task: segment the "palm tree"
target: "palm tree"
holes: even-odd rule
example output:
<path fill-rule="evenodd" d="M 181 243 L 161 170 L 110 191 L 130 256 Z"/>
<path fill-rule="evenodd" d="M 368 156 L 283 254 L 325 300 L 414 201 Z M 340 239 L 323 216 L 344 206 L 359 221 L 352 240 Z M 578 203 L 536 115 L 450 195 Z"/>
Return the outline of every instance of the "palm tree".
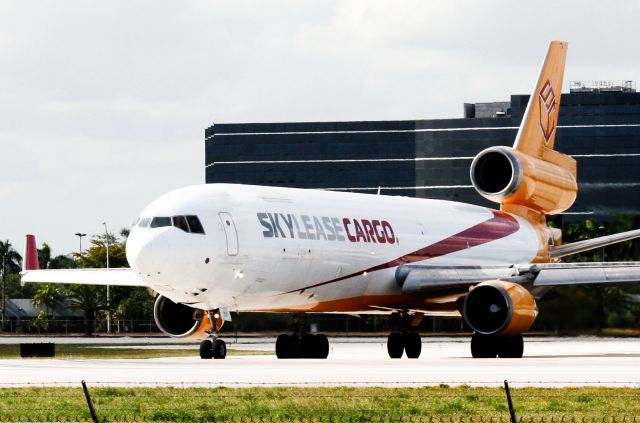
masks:
<path fill-rule="evenodd" d="M 20 272 L 22 259 L 20 255 L 14 250 L 10 242 L 7 240 L 3 242 L 0 240 L 0 269 L 2 272 L 2 292 L 0 295 L 1 319 L 2 326 L 0 330 L 4 330 L 5 316 L 6 300 L 7 296 L 6 292 L 7 272 L 10 275 L 14 275 Z"/>
<path fill-rule="evenodd" d="M 7 273 L 19 273 L 21 269 L 22 258 L 18 252 L 14 250 L 10 242 L 8 240 L 4 241 L 0 241 L 0 259 Z"/>
<path fill-rule="evenodd" d="M 54 305 L 63 297 L 63 293 L 59 286 L 52 284 L 40 284 L 37 288 L 32 300 L 32 305 L 37 306 L 44 305 L 46 314 L 50 314 L 50 307 Z"/>

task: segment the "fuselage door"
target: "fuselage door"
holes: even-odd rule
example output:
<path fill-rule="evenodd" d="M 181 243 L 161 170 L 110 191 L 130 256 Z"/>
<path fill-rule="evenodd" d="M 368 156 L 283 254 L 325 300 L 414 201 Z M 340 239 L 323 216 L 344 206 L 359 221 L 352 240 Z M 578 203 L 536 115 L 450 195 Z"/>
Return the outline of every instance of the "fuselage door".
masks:
<path fill-rule="evenodd" d="M 236 227 L 232 217 L 229 213 L 225 212 L 220 212 L 219 216 L 224 229 L 227 245 L 227 251 L 228 255 L 233 256 L 237 255 L 239 250 L 238 241 L 238 237 Z"/>

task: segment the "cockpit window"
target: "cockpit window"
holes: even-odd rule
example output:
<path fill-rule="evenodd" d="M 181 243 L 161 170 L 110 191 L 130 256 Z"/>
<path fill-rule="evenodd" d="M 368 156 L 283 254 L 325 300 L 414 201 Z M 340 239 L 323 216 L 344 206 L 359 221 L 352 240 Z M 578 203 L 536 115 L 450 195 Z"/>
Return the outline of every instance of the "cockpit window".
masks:
<path fill-rule="evenodd" d="M 150 227 L 153 228 L 170 226 L 172 225 L 172 221 L 170 217 L 154 217 L 151 221 Z"/>
<path fill-rule="evenodd" d="M 204 234 L 204 230 L 197 216 L 189 215 L 191 216 L 186 216 L 191 232 L 194 233 Z"/>
<path fill-rule="evenodd" d="M 182 215 L 181 216 L 165 217 L 141 218 L 135 226 L 145 228 L 155 228 L 171 226 L 178 228 L 185 232 L 190 233 L 205 234 L 204 230 L 197 216 L 191 215 L 186 216 Z"/>
<path fill-rule="evenodd" d="M 186 232 L 189 232 L 189 227 L 186 220 L 185 216 L 174 216 L 173 219 L 173 226 L 174 226 Z"/>

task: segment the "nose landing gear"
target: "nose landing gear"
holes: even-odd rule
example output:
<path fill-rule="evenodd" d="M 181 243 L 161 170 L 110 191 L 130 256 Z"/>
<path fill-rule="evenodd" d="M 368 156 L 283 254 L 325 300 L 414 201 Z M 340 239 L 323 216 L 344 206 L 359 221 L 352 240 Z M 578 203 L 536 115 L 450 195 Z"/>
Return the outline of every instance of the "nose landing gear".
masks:
<path fill-rule="evenodd" d="M 199 350 L 201 359 L 225 359 L 227 351 L 226 344 L 223 340 L 218 338 L 217 333 L 222 328 L 224 321 L 216 311 L 209 311 L 205 318 L 209 318 L 212 323 L 212 328 L 209 334 L 210 339 L 206 339 L 201 341 Z"/>

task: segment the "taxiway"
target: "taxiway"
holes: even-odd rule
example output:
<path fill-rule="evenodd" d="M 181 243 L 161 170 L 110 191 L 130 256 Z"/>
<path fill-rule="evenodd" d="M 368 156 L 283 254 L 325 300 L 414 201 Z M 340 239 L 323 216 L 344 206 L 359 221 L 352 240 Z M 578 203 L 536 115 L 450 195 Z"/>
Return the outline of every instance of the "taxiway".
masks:
<path fill-rule="evenodd" d="M 416 360 L 387 358 L 385 338 L 331 338 L 331 352 L 327 360 L 279 360 L 273 355 L 251 356 L 229 356 L 224 360 L 201 360 L 197 355 L 197 343 L 185 353 L 185 357 L 149 359 L 0 359 L 0 386 L 33 385 L 77 385 L 82 379 L 93 385 L 198 386 L 272 386 L 276 385 L 325 386 L 338 385 L 361 386 L 416 386 L 441 384 L 458 385 L 462 384 L 492 386 L 501 385 L 506 378 L 513 386 L 543 386 L 547 387 L 591 385 L 608 386 L 640 386 L 640 340 L 633 338 L 529 338 L 525 340 L 525 357 L 521 359 L 471 359 L 469 351 L 469 340 L 465 338 L 424 338 L 422 356 Z M 274 339 L 239 338 L 235 343 L 233 338 L 227 338 L 229 349 L 273 350 Z M 84 339 L 84 342 L 103 343 L 107 349 L 112 340 Z M 118 338 L 117 343 L 133 342 L 140 343 L 146 340 Z M 62 339 L 31 339 L 35 342 L 66 342 Z M 163 343 L 155 339 L 144 348 L 159 347 Z M 164 339 L 166 345 L 172 342 Z"/>

